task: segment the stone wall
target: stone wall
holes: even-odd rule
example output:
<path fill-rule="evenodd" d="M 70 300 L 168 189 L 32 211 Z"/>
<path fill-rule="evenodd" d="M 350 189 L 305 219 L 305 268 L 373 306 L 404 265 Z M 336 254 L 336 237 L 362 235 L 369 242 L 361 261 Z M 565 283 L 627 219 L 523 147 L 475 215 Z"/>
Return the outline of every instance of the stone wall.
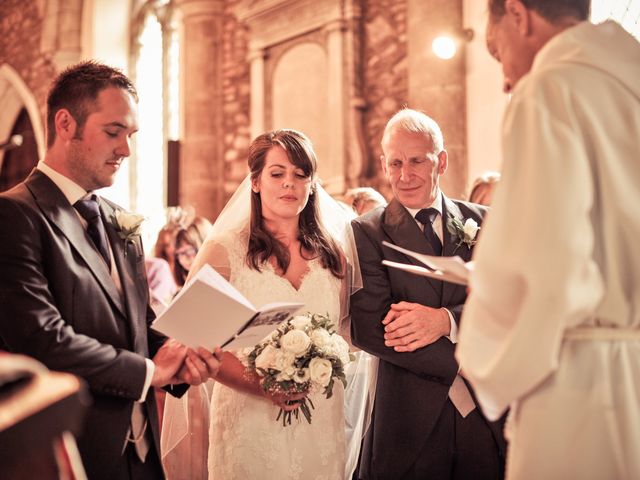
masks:
<path fill-rule="evenodd" d="M 387 183 L 381 173 L 379 159 L 381 153 L 380 141 L 385 124 L 389 117 L 408 102 L 407 43 L 407 0 L 363 0 L 364 19 L 363 58 L 362 68 L 363 82 L 363 92 L 366 103 L 364 119 L 364 132 L 366 144 L 366 166 L 361 184 L 374 186 L 389 195 Z M 247 57 L 248 31 L 232 14 L 240 0 L 230 0 L 226 6 L 222 43 L 223 59 L 223 83 L 222 102 L 224 130 L 225 192 L 227 197 L 247 173 L 246 160 L 250 138 L 249 129 L 250 81 Z"/>
<path fill-rule="evenodd" d="M 43 54 L 40 49 L 43 26 L 44 1 L 30 0 L 0 0 L 0 65 L 6 63 L 15 69 L 36 98 L 44 122 L 44 117 L 46 109 L 46 98 L 51 80 L 56 76 L 57 72 L 53 62 L 51 53 Z"/>
<path fill-rule="evenodd" d="M 364 112 L 365 164 L 360 181 L 361 185 L 371 185 L 389 196 L 390 192 L 381 171 L 379 159 L 381 153 L 380 142 L 384 126 L 389 117 L 410 101 L 410 57 L 408 21 L 409 0 L 362 0 L 363 13 L 362 66 L 363 95 L 365 102 Z M 217 38 L 220 55 L 220 88 L 212 102 L 222 113 L 222 119 L 214 134 L 222 144 L 215 153 L 210 151 L 208 161 L 216 164 L 215 172 L 225 178 L 214 183 L 222 186 L 224 193 L 216 192 L 216 211 L 223 204 L 247 172 L 246 161 L 250 140 L 250 64 L 248 58 L 249 33 L 247 27 L 238 20 L 234 13 L 243 0 L 225 0 L 222 27 Z M 42 52 L 43 19 L 47 4 L 47 0 L 0 0 L 0 63 L 7 62 L 18 72 L 35 96 L 44 115 L 45 100 L 50 81 L 56 75 L 55 52 Z M 449 146 L 457 148 L 456 157 L 460 172 L 464 175 L 466 162 L 464 137 L 451 145 L 452 137 L 449 133 Z M 445 116 L 443 130 L 461 130 L 458 124 L 449 126 Z M 463 115 L 458 115 L 457 122 L 463 121 Z M 183 160 L 189 164 L 188 154 Z M 189 185 L 181 185 L 188 190 Z"/>
<path fill-rule="evenodd" d="M 365 5 L 364 74 L 364 94 L 367 106 L 365 114 L 365 132 L 367 149 L 368 167 L 361 184 L 373 186 L 389 196 L 388 184 L 382 175 L 379 159 L 381 152 L 380 142 L 386 122 L 392 115 L 406 104 L 408 95 L 407 60 L 408 56 L 407 35 L 406 0 L 367 0 Z"/>
<path fill-rule="evenodd" d="M 248 33 L 246 27 L 240 24 L 232 12 L 241 0 L 229 0 L 225 6 L 225 12 L 222 37 L 222 88 L 223 130 L 225 173 L 225 197 L 229 197 L 248 172 L 247 163 L 248 147 L 251 141 L 250 134 L 250 65 L 247 58 L 248 52 Z"/>

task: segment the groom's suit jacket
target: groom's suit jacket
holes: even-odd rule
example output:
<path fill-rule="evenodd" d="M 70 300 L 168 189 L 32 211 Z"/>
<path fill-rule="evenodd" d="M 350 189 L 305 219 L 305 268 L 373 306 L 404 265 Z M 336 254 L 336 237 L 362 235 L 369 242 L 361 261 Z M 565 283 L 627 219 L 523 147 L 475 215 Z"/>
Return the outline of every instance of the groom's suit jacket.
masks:
<path fill-rule="evenodd" d="M 378 376 L 372 422 L 364 443 L 360 466 L 360 477 L 367 479 L 401 479 L 425 449 L 444 448 L 440 445 L 428 445 L 428 438 L 436 423 L 447 400 L 449 389 L 458 371 L 458 365 L 454 357 L 454 345 L 448 338 L 442 337 L 432 344 L 412 352 L 397 352 L 384 345 L 384 329 L 381 322 L 393 303 L 408 301 L 436 308 L 445 307 L 452 312 L 455 321 L 459 322 L 466 296 L 465 287 L 416 275 L 382 265 L 382 259 L 424 266 L 418 261 L 382 245 L 384 240 L 420 253 L 435 255 L 432 248 L 412 216 L 395 198 L 388 204 L 352 221 L 362 273 L 364 287 L 351 298 L 351 328 L 352 340 L 355 345 L 379 358 Z M 449 215 L 464 221 L 470 217 L 480 224 L 487 210 L 483 206 L 447 199 L 443 194 L 443 256 L 459 255 L 465 261 L 471 260 L 472 251 L 465 245 L 456 248 L 456 241 L 445 227 Z"/>
<path fill-rule="evenodd" d="M 73 373 L 86 381 L 93 398 L 78 445 L 89 478 L 116 478 L 115 465 L 125 461 L 122 454 L 130 422 L 133 402 L 141 397 L 146 373 L 145 357 L 153 356 L 167 338 L 148 328 L 154 315 L 148 305 L 148 289 L 144 267 L 144 259 L 139 236 L 129 243 L 120 238 L 112 219 L 116 206 L 102 199 L 99 204 L 122 287 L 121 297 L 105 263 L 93 245 L 75 210 L 55 183 L 40 171 L 34 170 L 24 182 L 0 195 L 0 342 L 0 348 L 34 357 L 51 369 Z M 150 428 L 159 453 L 159 433 L 153 388 L 149 388 L 145 403 Z"/>

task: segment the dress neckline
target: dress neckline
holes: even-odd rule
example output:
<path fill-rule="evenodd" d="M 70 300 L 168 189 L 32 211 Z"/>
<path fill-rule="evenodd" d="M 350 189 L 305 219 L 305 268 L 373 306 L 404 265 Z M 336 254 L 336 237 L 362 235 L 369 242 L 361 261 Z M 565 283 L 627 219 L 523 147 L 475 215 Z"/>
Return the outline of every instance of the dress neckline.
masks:
<path fill-rule="evenodd" d="M 291 289 L 298 293 L 301 291 L 303 286 L 305 282 L 309 277 L 313 269 L 314 265 L 317 261 L 319 257 L 315 257 L 307 261 L 308 268 L 305 271 L 299 278 L 299 285 L 297 288 L 290 280 L 283 276 L 278 274 L 270 261 L 264 262 L 268 265 L 268 270 L 277 278 L 279 279 Z"/>

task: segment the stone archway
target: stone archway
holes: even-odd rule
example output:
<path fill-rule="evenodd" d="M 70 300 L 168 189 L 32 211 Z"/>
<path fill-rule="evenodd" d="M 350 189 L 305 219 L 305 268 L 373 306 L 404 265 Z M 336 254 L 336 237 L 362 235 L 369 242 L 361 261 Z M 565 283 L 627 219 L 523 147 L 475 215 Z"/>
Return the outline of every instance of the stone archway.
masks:
<path fill-rule="evenodd" d="M 0 117 L 0 142 L 8 137 L 20 112 L 24 108 L 27 112 L 33 129 L 33 133 L 38 149 L 38 157 L 43 158 L 46 149 L 45 130 L 39 108 L 35 97 L 17 72 L 7 63 L 0 65 L 0 109 L 3 113 Z M 0 163 L 4 153 L 0 151 Z"/>

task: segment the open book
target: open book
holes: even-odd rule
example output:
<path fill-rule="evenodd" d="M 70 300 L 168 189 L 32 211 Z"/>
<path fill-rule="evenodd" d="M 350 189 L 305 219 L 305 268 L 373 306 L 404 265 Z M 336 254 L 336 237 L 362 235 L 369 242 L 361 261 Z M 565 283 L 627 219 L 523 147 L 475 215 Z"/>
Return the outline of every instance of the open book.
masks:
<path fill-rule="evenodd" d="M 429 268 L 427 268 L 415 265 L 383 260 L 382 263 L 387 266 L 400 269 L 408 272 L 447 282 L 463 285 L 467 285 L 470 273 L 473 269 L 473 262 L 465 262 L 458 256 L 449 257 L 447 256 L 432 256 L 416 252 L 396 245 L 386 241 L 382 241 L 383 245 L 398 251 L 418 260 Z"/>
<path fill-rule="evenodd" d="M 200 346 L 211 349 L 217 346 L 235 349 L 254 346 L 302 307 L 302 303 L 273 303 L 256 308 L 234 287 L 209 265 L 204 265 L 192 279 L 186 284 L 164 312 L 157 318 L 153 325 L 154 329 L 192 348 Z"/>

